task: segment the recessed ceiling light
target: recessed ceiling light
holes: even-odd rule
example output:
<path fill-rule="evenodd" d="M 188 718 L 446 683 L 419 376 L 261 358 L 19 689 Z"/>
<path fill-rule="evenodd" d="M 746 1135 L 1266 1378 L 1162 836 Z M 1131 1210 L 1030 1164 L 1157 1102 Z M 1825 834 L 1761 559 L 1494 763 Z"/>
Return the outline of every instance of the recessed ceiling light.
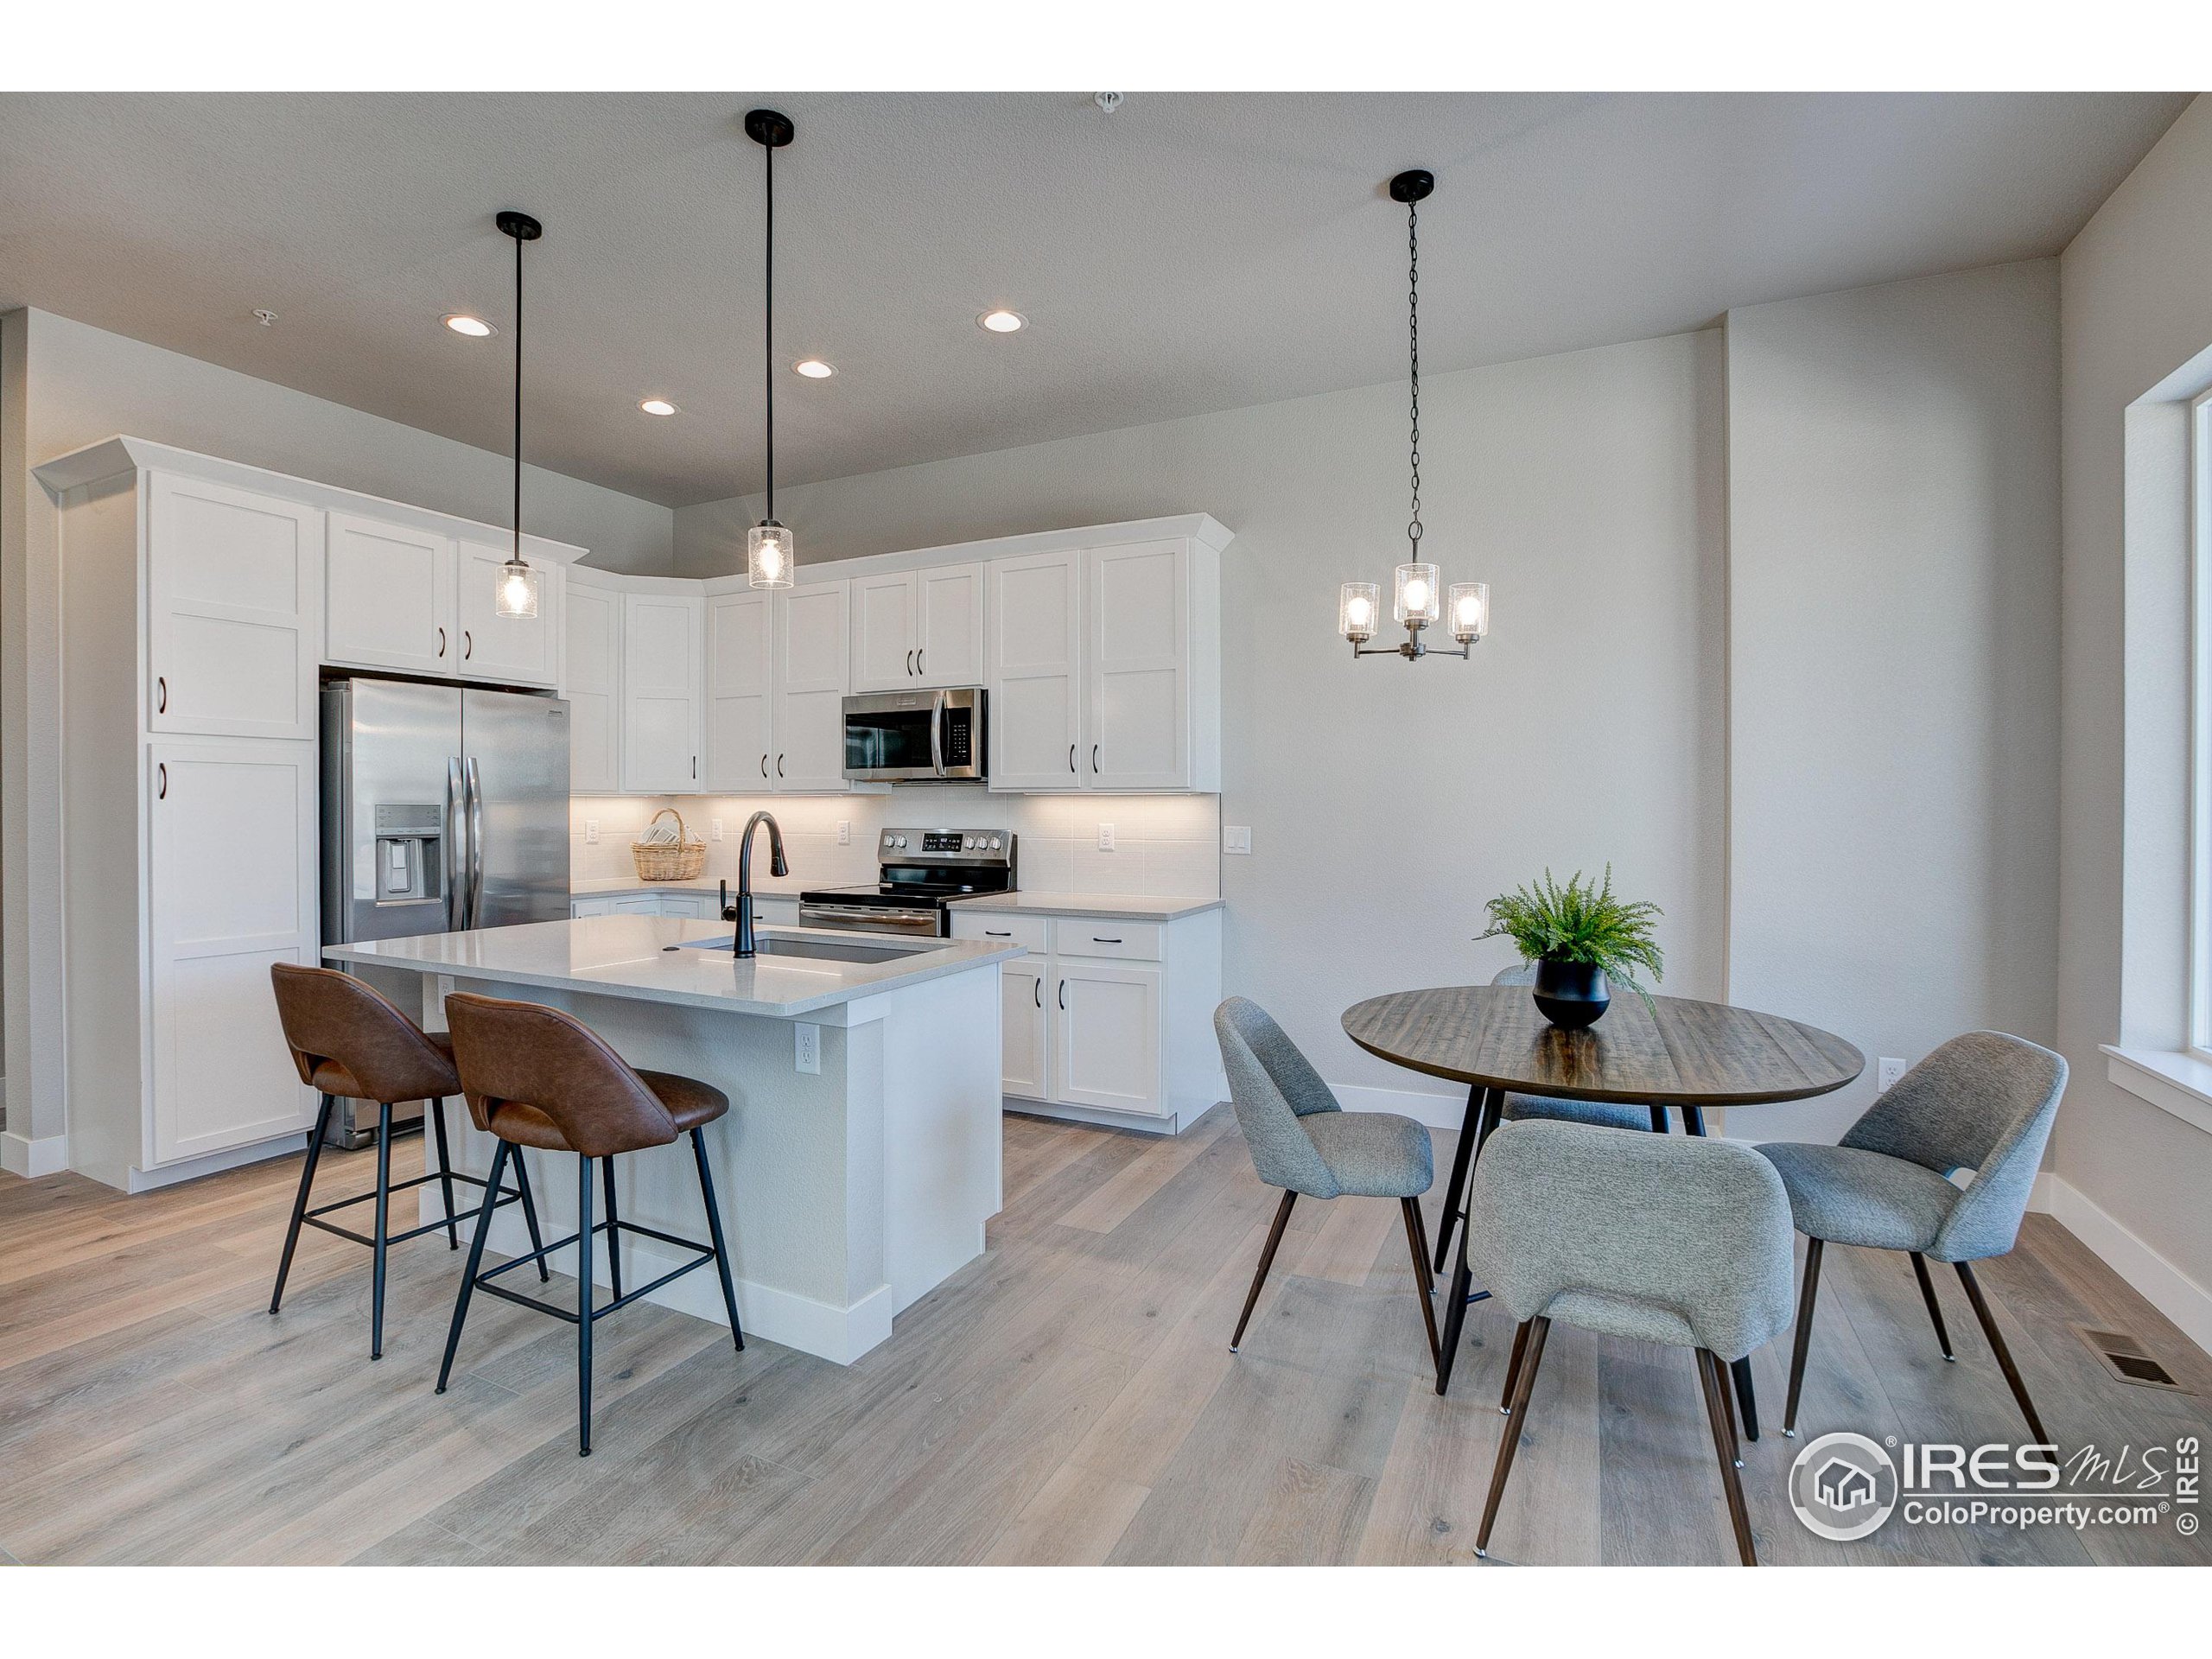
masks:
<path fill-rule="evenodd" d="M 664 398 L 652 397 L 640 401 L 639 407 L 641 410 L 650 415 L 663 416 L 671 416 L 677 412 L 677 406 Z"/>
<path fill-rule="evenodd" d="M 836 372 L 833 365 L 823 359 L 810 358 L 794 364 L 795 372 L 802 376 L 811 378 L 821 379 L 830 378 Z"/>
<path fill-rule="evenodd" d="M 497 332 L 493 325 L 478 317 L 465 314 L 454 314 L 445 316 L 442 320 L 448 328 L 457 334 L 472 338 L 487 337 Z"/>
<path fill-rule="evenodd" d="M 978 320 L 981 326 L 988 331 L 1008 334 L 1026 327 L 1027 318 L 1009 309 L 1001 308 L 984 313 Z"/>

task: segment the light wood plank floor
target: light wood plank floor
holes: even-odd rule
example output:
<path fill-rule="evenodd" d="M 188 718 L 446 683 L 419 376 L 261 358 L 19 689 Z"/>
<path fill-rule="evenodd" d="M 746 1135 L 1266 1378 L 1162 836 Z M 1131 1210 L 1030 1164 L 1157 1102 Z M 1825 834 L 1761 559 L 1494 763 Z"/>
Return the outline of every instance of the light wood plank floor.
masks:
<path fill-rule="evenodd" d="M 1511 1328 L 1495 1306 L 1474 1308 L 1452 1398 L 1433 1395 L 1395 1205 L 1361 1199 L 1300 1205 L 1241 1356 L 1225 1346 L 1274 1205 L 1224 1107 L 1175 1142 L 1015 1117 L 1005 1124 L 1007 1204 L 986 1255 L 900 1318 L 893 1340 L 849 1369 L 757 1341 L 740 1357 L 718 1327 L 641 1305 L 601 1326 L 595 1455 L 575 1457 L 570 1327 L 479 1297 L 454 1388 L 430 1392 L 460 1262 L 435 1236 L 395 1251 L 385 1359 L 366 1363 L 367 1260 L 358 1247 L 309 1232 L 281 1318 L 264 1307 L 298 1161 L 291 1159 L 130 1199 L 70 1175 L 0 1186 L 0 1562 L 1466 1562 L 1502 1425 L 1496 1406 Z M 1688 1356 L 1555 1328 L 1494 1547 L 1497 1561 L 1703 1563 L 1732 1560 L 1728 1528 Z M 2050 1427 L 2064 1444 L 2146 1442 L 2212 1428 L 2212 1363 L 2061 1228 L 2041 1216 L 1984 1280 Z M 1955 1280 L 1942 1287 L 1960 1363 L 1941 1363 L 1904 1257 L 1831 1250 L 1802 1426 L 1977 1443 L 2024 1433 Z M 2147 1561 L 2212 1558 L 2171 1532 L 1903 1530 L 1844 1547 L 1816 1541 L 1789 1514 L 1782 1480 L 1796 1448 L 1769 1426 L 1744 1475 L 1762 1556 L 1776 1562 Z M 2196 1394 L 2157 1393 L 2111 1382 L 2069 1328 L 2084 1320 L 2135 1333 Z M 1778 1419 L 1789 1356 L 1777 1346 L 1754 1359 L 1767 1415 Z M 330 1192 L 367 1185 L 366 1154 L 326 1157 Z"/>

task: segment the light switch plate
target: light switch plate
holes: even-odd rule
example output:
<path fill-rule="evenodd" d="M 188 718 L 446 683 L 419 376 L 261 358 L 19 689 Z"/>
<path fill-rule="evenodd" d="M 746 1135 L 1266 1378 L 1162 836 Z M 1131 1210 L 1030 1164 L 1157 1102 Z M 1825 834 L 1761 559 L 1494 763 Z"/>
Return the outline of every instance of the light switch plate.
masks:
<path fill-rule="evenodd" d="M 1224 825 L 1224 850 L 1225 854 L 1248 855 L 1252 852 L 1250 826 Z"/>
<path fill-rule="evenodd" d="M 715 817 L 710 820 L 710 835 L 712 841 L 720 842 L 724 839 L 723 820 L 720 817 Z"/>
<path fill-rule="evenodd" d="M 793 1026 L 795 1043 L 795 1070 L 802 1074 L 819 1074 L 821 1068 L 819 1038 L 820 1027 L 812 1024 L 798 1023 Z"/>
<path fill-rule="evenodd" d="M 1097 827 L 1097 843 L 1099 850 L 1109 852 L 1116 850 L 1116 829 L 1113 823 L 1101 822 Z"/>
<path fill-rule="evenodd" d="M 584 819 L 584 838 L 587 844 L 597 844 L 601 839 L 600 822 L 596 817 Z"/>

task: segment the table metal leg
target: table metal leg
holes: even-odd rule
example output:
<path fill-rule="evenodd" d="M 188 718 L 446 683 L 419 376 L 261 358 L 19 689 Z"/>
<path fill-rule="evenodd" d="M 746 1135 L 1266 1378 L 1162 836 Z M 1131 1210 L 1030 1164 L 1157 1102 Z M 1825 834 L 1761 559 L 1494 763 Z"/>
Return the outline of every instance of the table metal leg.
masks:
<path fill-rule="evenodd" d="M 1471 1087 L 1445 1192 L 1433 1258 L 1433 1270 L 1441 1274 L 1450 1257 L 1454 1227 L 1459 1223 L 1464 1205 L 1464 1187 L 1467 1180 L 1484 1106 L 1485 1090 L 1479 1084 Z"/>

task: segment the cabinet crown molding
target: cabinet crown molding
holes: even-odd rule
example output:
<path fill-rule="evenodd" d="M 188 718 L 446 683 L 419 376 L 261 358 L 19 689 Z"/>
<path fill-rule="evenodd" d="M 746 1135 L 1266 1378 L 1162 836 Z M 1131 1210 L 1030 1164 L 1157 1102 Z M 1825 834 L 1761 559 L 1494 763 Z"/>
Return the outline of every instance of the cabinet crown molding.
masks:
<path fill-rule="evenodd" d="M 260 492 L 326 511 L 361 514 L 413 528 L 470 539 L 510 540 L 512 531 L 506 527 L 217 457 L 128 435 L 118 435 L 45 461 L 31 469 L 33 474 L 57 501 L 74 492 L 137 474 L 160 472 Z M 526 533 L 522 539 L 526 557 L 570 565 L 587 556 L 584 548 Z"/>

